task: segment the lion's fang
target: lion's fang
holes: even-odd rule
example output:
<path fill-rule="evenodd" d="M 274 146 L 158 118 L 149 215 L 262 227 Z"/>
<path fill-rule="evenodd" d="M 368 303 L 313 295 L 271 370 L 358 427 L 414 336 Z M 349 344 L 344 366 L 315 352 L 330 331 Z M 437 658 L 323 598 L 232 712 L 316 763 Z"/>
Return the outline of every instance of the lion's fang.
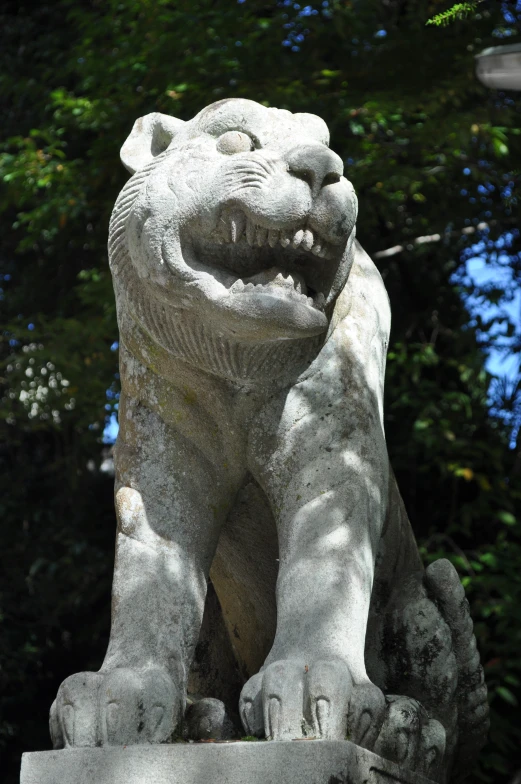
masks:
<path fill-rule="evenodd" d="M 246 226 L 246 216 L 242 211 L 238 211 L 232 215 L 230 229 L 231 227 L 231 241 L 236 244 L 242 237 L 244 233 Z"/>

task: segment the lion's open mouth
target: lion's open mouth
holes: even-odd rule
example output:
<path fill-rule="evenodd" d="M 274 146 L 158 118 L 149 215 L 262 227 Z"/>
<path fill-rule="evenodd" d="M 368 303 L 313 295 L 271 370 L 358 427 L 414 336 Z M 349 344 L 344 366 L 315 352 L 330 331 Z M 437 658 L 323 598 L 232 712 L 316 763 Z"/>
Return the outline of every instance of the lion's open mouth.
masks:
<path fill-rule="evenodd" d="M 244 211 L 224 209 L 221 214 L 213 231 L 205 236 L 192 235 L 190 239 L 191 253 L 184 257 L 190 263 L 189 256 L 196 260 L 198 269 L 205 268 L 224 284 L 231 294 L 239 296 L 246 293 L 266 294 L 323 311 L 343 252 L 344 247 L 326 242 L 315 228 L 305 225 L 286 228 L 268 227 L 246 215 Z"/>

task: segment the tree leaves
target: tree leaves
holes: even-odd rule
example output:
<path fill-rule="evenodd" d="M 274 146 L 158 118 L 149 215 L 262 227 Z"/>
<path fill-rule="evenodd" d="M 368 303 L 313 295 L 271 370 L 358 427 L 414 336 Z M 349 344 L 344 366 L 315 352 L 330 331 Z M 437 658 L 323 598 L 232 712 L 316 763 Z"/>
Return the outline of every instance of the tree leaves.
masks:
<path fill-rule="evenodd" d="M 358 238 L 377 262 L 390 295 L 393 317 L 386 386 L 385 428 L 394 469 L 426 561 L 448 555 L 458 568 L 468 591 L 494 712 L 490 744 L 482 758 L 478 781 L 508 782 L 521 740 L 517 709 L 505 690 L 519 702 L 521 630 L 521 459 L 508 447 L 519 409 L 519 384 L 493 382 L 484 364 L 495 345 L 514 355 L 521 347 L 519 328 L 506 307 L 520 284 L 521 243 L 515 210 L 520 175 L 519 96 L 487 92 L 474 76 L 474 52 L 494 43 L 493 29 L 519 30 L 514 3 L 490 4 L 463 24 L 440 30 L 424 24 L 441 7 L 439 2 L 332 0 L 304 6 L 289 1 L 252 0 L 228 5 L 207 0 L 107 0 L 102 3 L 54 0 L 41 6 L 5 2 L 0 16 L 5 40 L 0 55 L 0 91 L 4 99 L 2 146 L 0 153 L 0 303 L 3 329 L 0 345 L 0 543 L 6 563 L 0 591 L 0 743 L 11 748 L 4 767 L 7 784 L 17 783 L 20 751 L 48 747 L 47 714 L 59 682 L 70 673 L 99 666 L 107 641 L 114 521 L 111 479 L 100 468 L 104 459 L 102 436 L 106 421 L 118 408 L 117 325 L 105 247 L 110 208 L 127 175 L 119 163 L 119 149 L 137 117 L 156 110 L 188 120 L 207 104 L 228 96 L 248 97 L 272 106 L 322 115 L 331 128 L 331 147 L 340 153 L 359 196 Z M 495 273 L 482 285 L 469 275 L 468 262 L 478 254 Z M 502 6 L 513 14 L 514 22 L 505 21 Z"/>
<path fill-rule="evenodd" d="M 433 17 L 427 20 L 426 25 L 445 26 L 454 21 L 467 18 L 469 15 L 475 12 L 479 4 L 485 0 L 477 0 L 474 2 L 470 2 L 456 3 L 449 9 L 443 12 L 437 14 Z"/>

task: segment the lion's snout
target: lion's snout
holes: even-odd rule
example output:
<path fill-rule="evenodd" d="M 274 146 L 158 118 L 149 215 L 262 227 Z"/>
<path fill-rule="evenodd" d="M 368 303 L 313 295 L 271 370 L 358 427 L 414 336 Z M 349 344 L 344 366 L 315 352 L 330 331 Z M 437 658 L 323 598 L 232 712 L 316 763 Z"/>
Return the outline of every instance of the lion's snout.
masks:
<path fill-rule="evenodd" d="M 324 145 L 316 144 L 300 144 L 291 149 L 285 156 L 290 173 L 306 181 L 310 187 L 313 198 L 316 198 L 323 187 L 338 182 L 343 173 L 343 163 L 339 156 Z"/>

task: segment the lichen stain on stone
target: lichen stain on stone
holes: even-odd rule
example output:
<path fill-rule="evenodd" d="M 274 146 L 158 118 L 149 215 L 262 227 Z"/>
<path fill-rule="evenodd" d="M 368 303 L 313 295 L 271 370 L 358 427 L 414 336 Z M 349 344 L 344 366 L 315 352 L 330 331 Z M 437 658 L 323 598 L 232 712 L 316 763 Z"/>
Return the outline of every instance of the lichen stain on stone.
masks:
<path fill-rule="evenodd" d="M 184 402 L 188 405 L 195 405 L 197 401 L 197 395 L 195 391 L 190 389 L 185 389 L 183 397 Z"/>

